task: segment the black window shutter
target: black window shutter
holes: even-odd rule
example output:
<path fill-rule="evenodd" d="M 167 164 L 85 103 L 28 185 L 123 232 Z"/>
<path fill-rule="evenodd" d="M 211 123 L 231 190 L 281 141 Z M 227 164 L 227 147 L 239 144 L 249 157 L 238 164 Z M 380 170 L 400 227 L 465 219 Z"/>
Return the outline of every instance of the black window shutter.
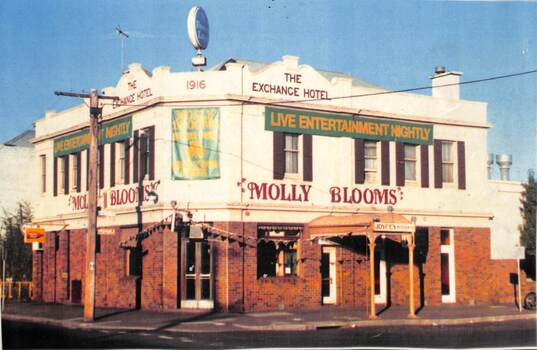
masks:
<path fill-rule="evenodd" d="M 99 189 L 103 189 L 105 181 L 104 176 L 104 164 L 105 160 L 104 151 L 104 145 L 100 145 L 98 149 L 98 166 L 99 178 L 98 176 L 99 182 Z"/>
<path fill-rule="evenodd" d="M 404 186 L 405 184 L 405 173 L 404 152 L 404 143 L 400 142 L 396 142 L 396 185 L 399 186 Z"/>
<path fill-rule="evenodd" d="M 66 155 L 62 158 L 64 158 L 64 194 L 68 194 L 70 189 L 69 186 L 69 160 L 70 156 L 68 155 Z"/>
<path fill-rule="evenodd" d="M 312 181 L 312 135 L 307 134 L 303 134 L 303 180 L 306 181 Z"/>
<path fill-rule="evenodd" d="M 130 146 L 131 139 L 127 139 L 122 146 L 123 148 L 124 146 L 125 163 L 124 168 L 125 173 L 124 174 L 124 180 L 125 184 L 129 184 L 130 182 Z"/>
<path fill-rule="evenodd" d="M 285 167 L 284 144 L 285 141 L 284 138 L 284 133 L 275 131 L 273 133 L 273 179 L 284 179 Z"/>
<path fill-rule="evenodd" d="M 461 189 L 466 189 L 466 185 L 465 164 L 465 145 L 464 141 L 458 141 L 457 144 L 457 155 L 458 177 L 458 188 Z"/>
<path fill-rule="evenodd" d="M 381 141 L 381 184 L 384 185 L 390 185 L 390 164 L 389 157 L 390 159 L 389 152 L 389 141 Z"/>
<path fill-rule="evenodd" d="M 137 129 L 135 132 L 134 130 L 133 143 L 133 182 L 136 183 L 138 182 L 139 174 L 138 168 L 139 164 L 139 132 Z"/>
<path fill-rule="evenodd" d="M 117 143 L 115 142 L 114 142 L 110 144 L 110 187 L 114 187 L 115 185 L 115 173 L 116 169 L 115 168 L 115 162 L 116 158 L 115 151 Z"/>
<path fill-rule="evenodd" d="M 147 129 L 148 131 L 149 153 L 148 158 L 149 156 L 149 168 L 148 170 L 149 180 L 154 180 L 155 172 L 155 128 L 156 127 L 152 126 Z"/>
<path fill-rule="evenodd" d="M 76 179 L 76 190 L 77 192 L 81 192 L 81 153 L 83 152 L 79 151 L 80 152 L 76 153 L 77 170 Z"/>
<path fill-rule="evenodd" d="M 442 176 L 442 145 L 441 140 L 434 140 L 434 176 L 435 188 L 442 188 L 443 179 Z"/>
<path fill-rule="evenodd" d="M 54 157 L 53 162 L 53 196 L 57 196 L 58 184 L 58 157 Z"/>
<path fill-rule="evenodd" d="M 365 158 L 364 139 L 354 139 L 355 159 L 355 184 L 363 184 L 365 181 Z"/>
<path fill-rule="evenodd" d="M 428 188 L 429 186 L 429 146 L 427 145 L 421 145 L 420 148 L 421 173 L 421 187 L 424 188 Z"/>

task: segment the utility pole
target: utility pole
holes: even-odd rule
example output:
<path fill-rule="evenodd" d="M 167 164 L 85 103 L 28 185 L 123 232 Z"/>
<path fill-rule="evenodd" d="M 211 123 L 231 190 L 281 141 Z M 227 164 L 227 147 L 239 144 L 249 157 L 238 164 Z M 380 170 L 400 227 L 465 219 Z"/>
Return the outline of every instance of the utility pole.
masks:
<path fill-rule="evenodd" d="M 83 319 L 87 322 L 91 322 L 95 320 L 95 292 L 96 260 L 97 209 L 97 163 L 98 132 L 99 120 L 103 110 L 99 106 L 99 99 L 107 99 L 118 100 L 117 96 L 110 96 L 98 95 L 97 89 L 92 89 L 90 94 L 84 93 L 75 93 L 56 91 L 55 94 L 59 96 L 64 96 L 86 98 L 90 98 L 90 135 L 89 156 L 88 183 L 88 221 L 86 245 L 86 253 L 84 291 L 84 306 Z M 104 179 L 99 180 L 104 182 Z"/>

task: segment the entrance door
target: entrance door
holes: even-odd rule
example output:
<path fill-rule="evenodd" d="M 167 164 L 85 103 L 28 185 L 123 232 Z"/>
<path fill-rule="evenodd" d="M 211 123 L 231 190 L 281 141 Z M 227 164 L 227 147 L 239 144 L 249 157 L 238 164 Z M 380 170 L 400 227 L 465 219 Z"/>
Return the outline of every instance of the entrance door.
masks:
<path fill-rule="evenodd" d="M 214 304 L 213 300 L 212 281 L 212 252 L 211 245 L 206 241 L 187 241 L 183 243 L 183 270 L 181 308 L 213 308 Z"/>
<path fill-rule="evenodd" d="M 321 262 L 322 295 L 322 304 L 336 304 L 336 247 L 322 247 Z"/>

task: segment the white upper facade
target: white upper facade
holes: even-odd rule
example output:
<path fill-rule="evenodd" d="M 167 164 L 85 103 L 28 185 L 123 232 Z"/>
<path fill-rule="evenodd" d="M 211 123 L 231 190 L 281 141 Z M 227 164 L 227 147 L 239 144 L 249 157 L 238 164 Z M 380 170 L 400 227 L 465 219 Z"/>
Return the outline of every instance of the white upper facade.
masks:
<path fill-rule="evenodd" d="M 138 64 L 131 64 L 115 87 L 105 88 L 103 94 L 120 97 L 118 103 L 103 99 L 103 124 L 121 119 L 130 123 L 128 145 L 141 135 L 149 135 L 148 158 L 146 165 L 154 169 L 144 177 L 142 192 L 156 194 L 159 199 L 150 201 L 145 195 L 141 204 L 147 222 L 161 220 L 169 211 L 174 200 L 179 207 L 193 210 L 196 220 L 207 221 L 305 222 L 324 214 L 390 211 L 416 218 L 416 225 L 459 227 L 490 227 L 497 210 L 490 202 L 495 190 L 487 180 L 487 116 L 485 103 L 460 100 L 457 87 L 437 87 L 444 82 L 451 83 L 461 73 L 446 73 L 433 80 L 434 97 L 407 93 L 394 93 L 342 74 L 320 71 L 299 62 L 298 57 L 284 56 L 282 60 L 269 64 L 232 60 L 204 72 L 170 72 L 169 67 L 157 67 L 150 74 Z M 87 129 L 89 112 L 85 103 L 59 113 L 51 112 L 36 122 L 35 159 L 46 156 L 46 192 L 40 194 L 36 214 L 37 221 L 52 225 L 68 223 L 71 228 L 85 228 L 86 166 L 87 151 L 74 147 L 67 165 L 54 160 L 54 142 Z M 267 108 L 324 116 L 340 116 L 370 118 L 382 122 L 432 126 L 433 135 L 428 146 L 407 146 L 402 159 L 394 140 L 382 146 L 380 142 L 366 142 L 366 173 L 370 172 L 362 183 L 357 182 L 355 156 L 357 152 L 354 137 L 311 135 L 311 156 L 303 133 L 283 139 L 284 168 L 293 168 L 281 177 L 275 176 L 275 138 L 273 130 L 266 130 Z M 132 146 L 126 153 L 117 143 L 104 143 L 104 183 L 100 192 L 100 206 L 112 215 L 100 217 L 100 226 L 133 224 L 139 184 L 134 173 L 142 170 L 141 145 L 136 152 Z M 204 135 L 216 143 L 209 147 L 205 144 L 197 150 L 211 149 L 211 167 L 217 169 L 217 177 L 210 179 L 173 179 L 172 163 L 179 161 L 173 147 L 181 144 L 176 137 L 183 137 L 190 146 L 195 136 L 173 134 L 172 119 L 184 110 L 207 109 L 217 116 L 215 129 Z M 443 146 L 445 174 L 441 188 L 435 185 L 435 139 L 451 145 Z M 408 173 L 415 172 L 415 180 L 408 179 L 398 186 L 397 161 L 403 159 Z M 383 157 L 389 161 L 389 182 L 383 174 Z M 69 172 L 69 188 L 65 190 L 60 176 Z M 119 168 L 127 165 L 129 176 L 118 176 Z M 464 187 L 459 185 L 462 161 Z M 116 159 L 126 154 L 128 161 Z M 517 207 L 518 201 L 504 205 Z M 311 179 L 304 179 L 305 173 L 310 173 Z M 67 149 L 76 143 L 65 143 Z M 324 132 L 320 123 L 317 131 Z M 424 175 L 421 167 L 428 167 Z M 54 179 L 57 187 L 54 195 Z"/>

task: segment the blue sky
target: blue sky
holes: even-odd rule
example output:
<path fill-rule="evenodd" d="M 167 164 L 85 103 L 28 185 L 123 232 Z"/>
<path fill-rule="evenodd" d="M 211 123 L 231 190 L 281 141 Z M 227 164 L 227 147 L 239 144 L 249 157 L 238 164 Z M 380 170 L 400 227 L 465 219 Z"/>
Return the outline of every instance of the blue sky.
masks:
<path fill-rule="evenodd" d="M 345 72 L 390 89 L 400 89 L 429 85 L 434 66 L 439 65 L 464 73 L 462 81 L 537 69 L 537 2 L 461 1 L 302 1 L 265 0 L 251 1 L 135 1 L 55 1 L 5 0 L 0 2 L 0 84 L 2 91 L 0 102 L 0 117 L 2 121 L 0 140 L 4 141 L 27 129 L 49 109 L 61 110 L 79 101 L 52 95 L 55 90 L 79 91 L 115 85 L 120 73 L 120 42 L 113 30 L 118 24 L 132 36 L 126 41 L 125 63 L 139 62 L 150 70 L 157 66 L 168 65 L 175 71 L 191 71 L 190 60 L 193 54 L 186 32 L 186 17 L 191 6 L 200 5 L 206 10 L 210 23 L 211 37 L 206 54 L 210 66 L 232 56 L 268 62 L 279 60 L 285 54 L 300 56 L 300 62 L 319 68 Z M 513 154 L 512 178 L 522 180 L 526 178 L 528 168 L 535 168 L 537 95 L 537 74 L 514 78 L 461 86 L 462 98 L 488 102 L 488 120 L 496 126 L 489 133 L 489 152 Z"/>

